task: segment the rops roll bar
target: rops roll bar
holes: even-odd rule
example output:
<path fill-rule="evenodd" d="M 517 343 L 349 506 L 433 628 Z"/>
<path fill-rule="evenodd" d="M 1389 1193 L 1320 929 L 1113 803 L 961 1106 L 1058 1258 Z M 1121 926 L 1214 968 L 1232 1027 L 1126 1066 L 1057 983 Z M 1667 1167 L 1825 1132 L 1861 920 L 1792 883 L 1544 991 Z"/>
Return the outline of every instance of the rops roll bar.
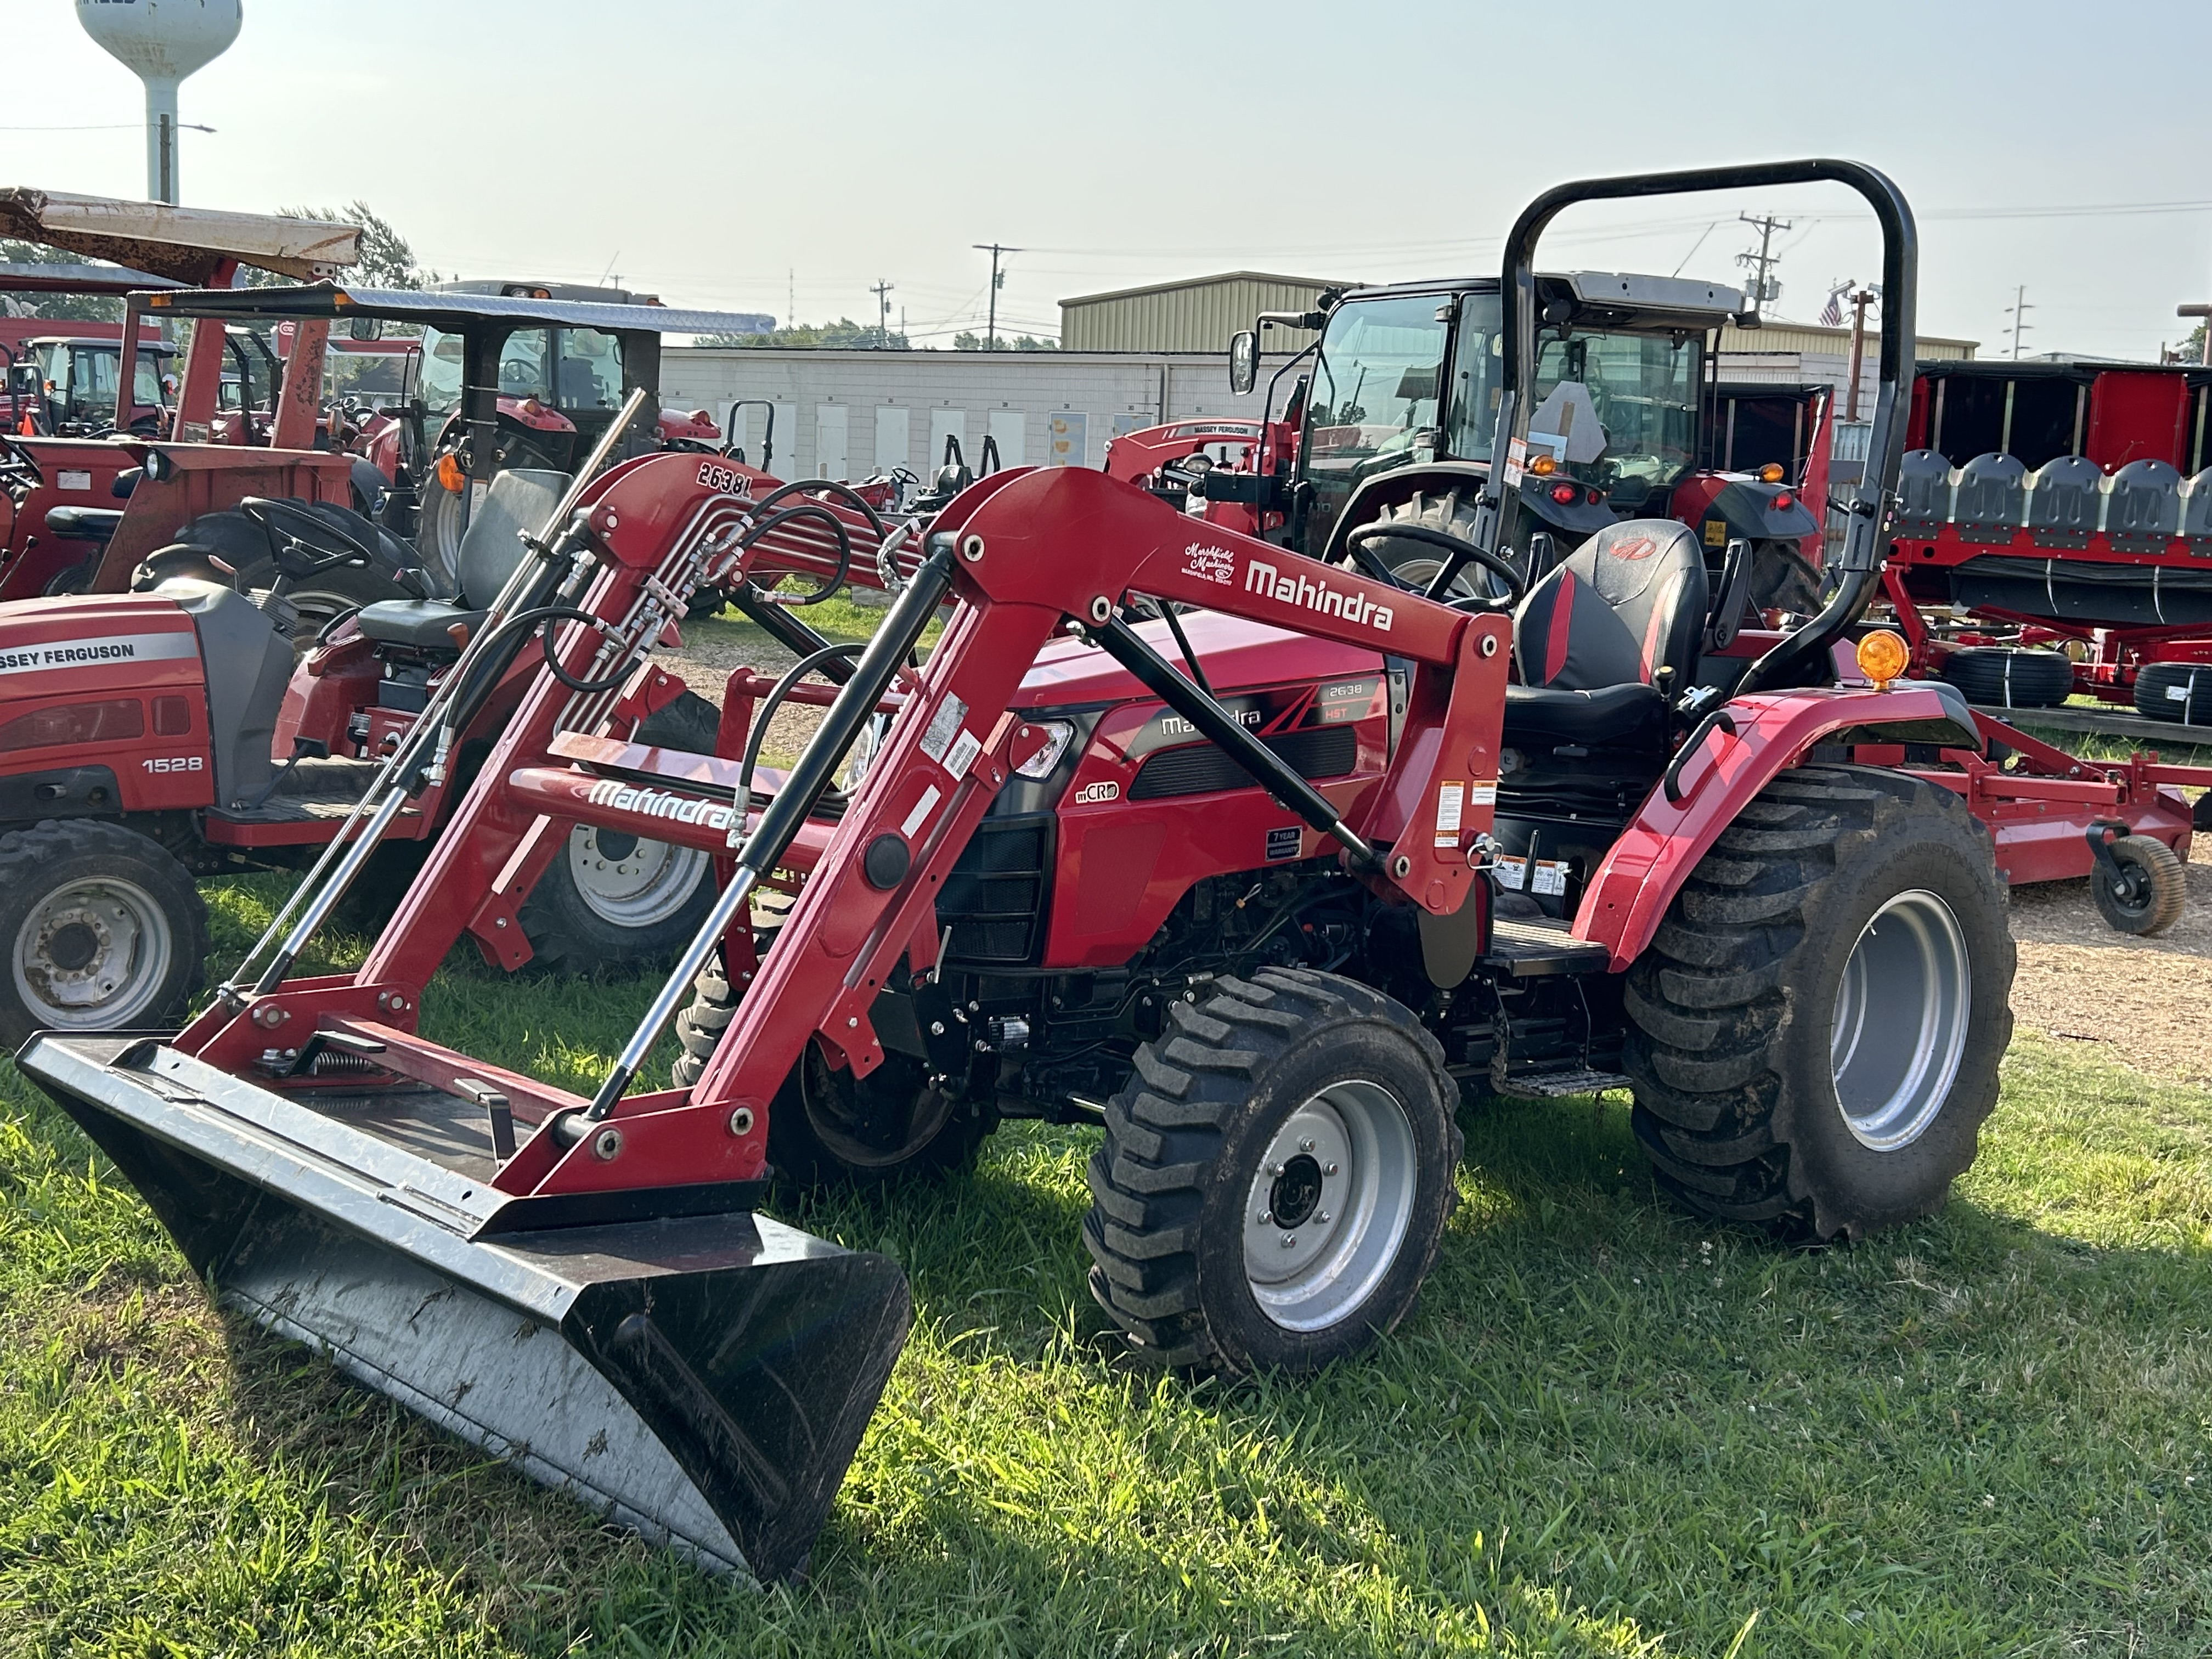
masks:
<path fill-rule="evenodd" d="M 1529 415 L 1528 392 L 1534 381 L 1537 314 L 1534 256 L 1539 236 L 1564 208 L 1583 202 L 1833 181 L 1854 189 L 1871 205 L 1884 237 L 1878 386 L 1867 464 L 1850 501 L 1835 593 L 1819 615 L 1777 645 L 1746 672 L 1739 692 L 1826 679 L 1828 648 L 1857 621 L 1873 598 L 1888 533 L 1885 523 L 1899 477 L 1913 370 L 1910 352 L 1915 332 L 1917 241 L 1913 216 L 1900 190 L 1882 173 L 1857 162 L 1819 158 L 1569 182 L 1547 190 L 1523 210 L 1507 237 L 1502 272 L 1507 331 L 1490 481 L 1480 501 L 1474 544 L 1503 554 L 1519 494 Z M 1437 598 L 1458 571 L 1441 570 L 1428 595 Z"/>

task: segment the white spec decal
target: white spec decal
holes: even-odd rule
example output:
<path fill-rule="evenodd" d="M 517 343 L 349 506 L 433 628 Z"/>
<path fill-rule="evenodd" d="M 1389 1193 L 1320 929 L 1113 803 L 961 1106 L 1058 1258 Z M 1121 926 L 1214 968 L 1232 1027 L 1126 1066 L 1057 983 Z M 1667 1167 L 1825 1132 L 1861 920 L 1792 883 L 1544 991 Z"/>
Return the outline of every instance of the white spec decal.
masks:
<path fill-rule="evenodd" d="M 1115 781 L 1100 781 L 1087 784 L 1074 793 L 1072 798 L 1076 804 L 1095 804 L 1115 801 L 1121 796 L 1121 785 Z"/>
<path fill-rule="evenodd" d="M 204 764 L 203 757 L 195 755 L 185 757 L 146 758 L 142 763 L 143 769 L 149 774 L 198 773 L 204 769 Z"/>
<path fill-rule="evenodd" d="M 750 497 L 750 480 L 727 466 L 709 460 L 701 462 L 696 481 L 702 486 L 743 498 Z"/>
<path fill-rule="evenodd" d="M 137 662 L 188 659 L 198 655 L 197 635 L 188 629 L 170 632 L 78 638 L 17 646 L 0 645 L 0 674 L 98 665 L 115 662 Z"/>

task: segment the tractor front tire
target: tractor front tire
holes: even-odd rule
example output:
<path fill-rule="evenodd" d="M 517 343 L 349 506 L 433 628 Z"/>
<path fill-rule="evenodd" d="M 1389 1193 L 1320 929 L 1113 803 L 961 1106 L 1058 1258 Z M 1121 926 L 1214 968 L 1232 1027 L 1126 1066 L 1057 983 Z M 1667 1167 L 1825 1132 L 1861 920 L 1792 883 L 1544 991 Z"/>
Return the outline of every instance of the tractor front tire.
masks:
<path fill-rule="evenodd" d="M 0 836 L 0 939 L 9 952 L 9 971 L 0 981 L 0 1042 L 12 1053 L 37 1029 L 88 1033 L 164 1025 L 178 1015 L 202 981 L 208 942 L 205 908 L 187 870 L 152 839 L 112 823 L 82 819 L 45 822 Z"/>
<path fill-rule="evenodd" d="M 1662 1188 L 1692 1210 L 1801 1243 L 1854 1238 L 1934 1213 L 1977 1153 L 1978 1128 L 1993 1108 L 2012 1021 L 2008 999 L 2016 959 L 1990 839 L 1954 793 L 1899 772 L 1852 766 L 1808 766 L 1781 773 L 1725 830 L 1676 896 L 1651 945 L 1627 973 L 1624 1068 L 1634 1082 L 1633 1128 Z"/>
<path fill-rule="evenodd" d="M 627 972 L 665 963 L 688 943 L 702 923 L 715 898 L 709 859 L 696 850 L 589 825 L 574 829 L 522 905 L 519 918 L 533 951 L 532 966 L 548 972 L 583 975 L 603 969 Z M 707 755 L 714 752 L 720 713 L 704 699 L 689 691 L 637 725 L 633 741 Z"/>
<path fill-rule="evenodd" d="M 927 1066 L 911 1056 L 892 1054 L 865 1079 L 828 1066 L 817 1045 L 810 1042 L 797 1067 L 772 1102 L 769 1117 L 769 1158 L 776 1179 L 793 1188 L 868 1187 L 908 1176 L 938 1177 L 967 1166 L 998 1120 L 994 1110 L 945 1095 L 931 1085 Z M 677 1018 L 676 1030 L 682 1049 L 672 1067 L 673 1086 L 687 1089 L 696 1084 L 735 1017 L 743 988 L 732 985 L 718 951 L 711 965 L 696 979 L 693 1000 Z"/>
<path fill-rule="evenodd" d="M 1094 1205 L 1084 1224 L 1093 1294 L 1141 1355 L 1162 1364 L 1232 1375 L 1311 1371 L 1364 1350 L 1403 1320 L 1433 1267 L 1451 1206 L 1462 1137 L 1453 1115 L 1460 1095 L 1438 1042 L 1405 1007 L 1363 984 L 1311 970 L 1262 969 L 1249 980 L 1218 979 L 1203 1005 L 1170 1004 L 1167 1032 L 1139 1049 L 1131 1080 L 1107 1105 L 1105 1139 L 1087 1168 Z"/>

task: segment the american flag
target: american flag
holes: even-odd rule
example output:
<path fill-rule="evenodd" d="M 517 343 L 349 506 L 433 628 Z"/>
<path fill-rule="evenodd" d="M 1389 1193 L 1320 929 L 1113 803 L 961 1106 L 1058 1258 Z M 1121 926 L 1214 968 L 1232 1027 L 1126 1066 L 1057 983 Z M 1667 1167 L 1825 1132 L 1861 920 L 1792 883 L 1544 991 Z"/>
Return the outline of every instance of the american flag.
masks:
<path fill-rule="evenodd" d="M 1856 279 L 1848 279 L 1833 287 L 1818 319 L 1819 324 L 1823 326 L 1832 327 L 1840 326 L 1843 320 L 1841 300 L 1854 286 Z"/>

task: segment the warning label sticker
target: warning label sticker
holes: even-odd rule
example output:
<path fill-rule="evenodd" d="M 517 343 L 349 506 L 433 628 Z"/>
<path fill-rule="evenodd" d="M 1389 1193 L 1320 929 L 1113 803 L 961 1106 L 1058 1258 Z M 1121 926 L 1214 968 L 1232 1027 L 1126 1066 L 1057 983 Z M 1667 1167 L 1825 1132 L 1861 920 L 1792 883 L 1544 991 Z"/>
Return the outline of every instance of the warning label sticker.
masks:
<path fill-rule="evenodd" d="M 956 781 L 963 777 L 981 747 L 981 741 L 971 732 L 963 729 L 943 763 L 947 771 Z"/>
<path fill-rule="evenodd" d="M 1539 895 L 1559 896 L 1565 894 L 1569 865 L 1564 860 L 1539 860 L 1534 862 L 1530 879 L 1531 890 Z"/>
<path fill-rule="evenodd" d="M 1522 857 L 1498 855 L 1493 861 L 1493 872 L 1499 885 L 1516 891 L 1524 890 L 1526 885 L 1528 860 Z"/>
<path fill-rule="evenodd" d="M 942 763 L 955 738 L 960 732 L 968 707 L 957 697 L 948 695 L 933 717 L 920 745 L 923 753 L 932 761 Z"/>
<path fill-rule="evenodd" d="M 1449 781 L 1439 784 L 1434 844 L 1438 848 L 1457 849 L 1466 791 L 1465 781 Z"/>
<path fill-rule="evenodd" d="M 1498 786 L 1496 780 L 1477 781 L 1469 787 L 1468 799 L 1470 805 L 1495 806 L 1497 800 Z"/>

